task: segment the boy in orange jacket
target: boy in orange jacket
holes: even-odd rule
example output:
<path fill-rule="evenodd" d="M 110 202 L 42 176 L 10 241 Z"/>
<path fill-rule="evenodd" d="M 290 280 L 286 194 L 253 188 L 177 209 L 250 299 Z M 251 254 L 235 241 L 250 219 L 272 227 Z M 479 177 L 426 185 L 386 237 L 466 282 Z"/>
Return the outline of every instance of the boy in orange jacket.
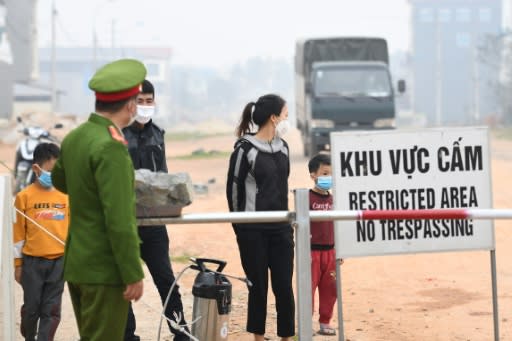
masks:
<path fill-rule="evenodd" d="M 21 191 L 16 195 L 15 206 L 17 210 L 16 221 L 13 228 L 15 263 L 15 279 L 23 288 L 24 296 L 21 311 L 21 332 L 25 339 L 30 341 L 35 340 L 42 341 L 53 340 L 61 315 L 61 305 L 64 282 L 62 277 L 64 246 L 68 231 L 69 219 L 67 195 L 60 192 L 53 187 L 50 174 L 60 152 L 59 147 L 51 143 L 41 143 L 35 148 L 33 170 L 37 177 L 36 181 Z"/>

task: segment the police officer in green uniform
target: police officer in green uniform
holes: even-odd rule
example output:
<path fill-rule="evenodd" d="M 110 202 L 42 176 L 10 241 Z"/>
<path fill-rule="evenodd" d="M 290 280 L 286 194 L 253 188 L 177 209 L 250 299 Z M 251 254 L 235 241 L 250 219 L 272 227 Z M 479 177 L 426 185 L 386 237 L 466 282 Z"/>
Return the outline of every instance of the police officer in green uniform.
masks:
<path fill-rule="evenodd" d="M 125 59 L 107 64 L 97 71 L 88 84 L 96 96 L 95 111 L 87 121 L 69 133 L 62 143 L 60 156 L 52 172 L 52 182 L 57 189 L 69 195 L 71 221 L 65 251 L 64 278 L 67 282 L 77 322 L 81 340 L 94 341 L 123 341 L 129 301 L 139 299 L 143 292 L 143 273 L 140 257 L 140 240 L 137 233 L 135 212 L 134 171 L 121 129 L 130 124 L 136 113 L 136 98 L 146 74 L 145 66 L 137 60 Z"/>

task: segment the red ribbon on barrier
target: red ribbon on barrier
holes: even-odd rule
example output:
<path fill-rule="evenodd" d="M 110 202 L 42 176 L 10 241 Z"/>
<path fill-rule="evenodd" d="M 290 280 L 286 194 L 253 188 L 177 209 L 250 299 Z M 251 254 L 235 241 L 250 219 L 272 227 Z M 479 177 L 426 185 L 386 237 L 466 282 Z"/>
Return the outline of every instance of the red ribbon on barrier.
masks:
<path fill-rule="evenodd" d="M 397 220 L 406 219 L 410 220 L 421 219 L 465 219 L 469 217 L 467 210 L 463 209 L 428 209 L 424 210 L 365 210 L 361 212 L 361 220 L 377 220 L 381 219 L 386 220 Z"/>

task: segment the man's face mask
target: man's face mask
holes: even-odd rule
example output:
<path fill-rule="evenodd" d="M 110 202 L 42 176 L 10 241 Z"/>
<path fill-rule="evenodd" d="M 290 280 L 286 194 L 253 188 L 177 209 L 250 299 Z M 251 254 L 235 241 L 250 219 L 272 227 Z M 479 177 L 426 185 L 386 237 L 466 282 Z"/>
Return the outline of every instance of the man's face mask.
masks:
<path fill-rule="evenodd" d="M 136 121 L 141 124 L 145 124 L 149 122 L 154 115 L 155 111 L 155 106 L 153 105 L 149 106 L 141 105 L 137 105 L 137 113 L 135 117 Z"/>

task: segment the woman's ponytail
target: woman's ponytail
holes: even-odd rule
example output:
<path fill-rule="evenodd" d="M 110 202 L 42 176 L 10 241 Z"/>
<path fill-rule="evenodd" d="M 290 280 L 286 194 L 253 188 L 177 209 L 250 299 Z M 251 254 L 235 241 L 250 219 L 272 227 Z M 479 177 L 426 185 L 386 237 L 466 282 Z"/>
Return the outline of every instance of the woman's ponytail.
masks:
<path fill-rule="evenodd" d="M 253 108 L 257 104 L 253 102 L 249 102 L 245 107 L 243 111 L 239 126 L 237 128 L 237 136 L 240 137 L 251 131 L 253 123 L 252 122 L 252 116 Z"/>

